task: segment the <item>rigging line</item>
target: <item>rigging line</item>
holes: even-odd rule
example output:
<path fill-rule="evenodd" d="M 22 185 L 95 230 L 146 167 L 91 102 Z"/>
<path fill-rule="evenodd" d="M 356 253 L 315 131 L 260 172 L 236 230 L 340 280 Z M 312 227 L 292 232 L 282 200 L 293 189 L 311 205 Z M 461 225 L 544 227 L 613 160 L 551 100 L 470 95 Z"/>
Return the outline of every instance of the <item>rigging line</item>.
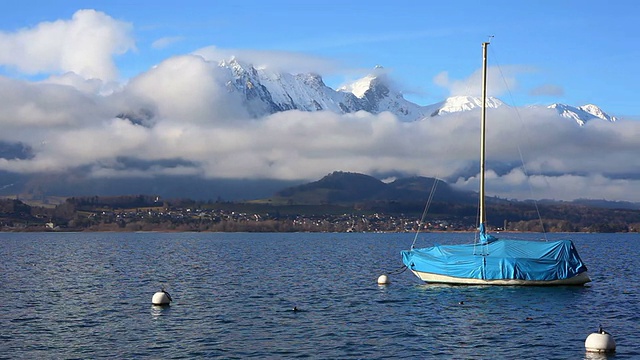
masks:
<path fill-rule="evenodd" d="M 535 199 L 532 184 L 531 186 L 530 176 L 525 163 L 524 158 L 519 142 L 516 142 L 516 144 L 520 160 L 522 165 L 521 166 L 523 173 L 527 180 L 527 184 L 531 198 L 533 199 L 534 206 L 537 214 L 545 241 L 548 241 L 546 232 L 539 208 L 538 201 Z M 513 95 L 500 66 L 499 62 L 495 59 L 496 66 L 499 72 L 509 96 L 510 102 L 513 106 L 516 116 L 525 130 L 525 134 L 529 133 L 526 128 L 526 125 L 522 118 L 517 106 L 515 106 L 515 101 Z M 491 47 L 489 51 L 492 51 L 492 58 L 497 59 L 497 55 L 493 49 L 496 47 Z"/>
<path fill-rule="evenodd" d="M 437 175 L 434 179 L 430 193 L 427 202 L 423 211 L 422 216 L 418 224 L 418 228 L 414 237 L 414 239 L 411 246 L 411 249 L 413 249 L 417 240 L 418 236 L 423 225 L 430 206 L 432 202 L 434 196 L 438 181 L 438 177 Z"/>

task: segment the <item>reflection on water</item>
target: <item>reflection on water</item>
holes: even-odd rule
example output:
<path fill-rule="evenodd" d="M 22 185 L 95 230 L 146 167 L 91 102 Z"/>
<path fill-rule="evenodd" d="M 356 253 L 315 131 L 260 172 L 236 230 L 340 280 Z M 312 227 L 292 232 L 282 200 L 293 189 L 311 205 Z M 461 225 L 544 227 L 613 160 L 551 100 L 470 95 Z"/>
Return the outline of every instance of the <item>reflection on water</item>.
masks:
<path fill-rule="evenodd" d="M 169 306 L 151 305 L 151 314 L 154 320 L 161 316 L 168 316 L 171 309 L 171 307 Z"/>
<path fill-rule="evenodd" d="M 250 358 L 394 358 L 409 357 L 545 359 L 608 359 L 613 355 L 585 353 L 584 341 L 600 324 L 614 336 L 617 344 L 616 359 L 640 358 L 638 324 L 640 282 L 635 281 L 640 244 L 632 234 L 582 234 L 573 237 L 594 282 L 585 287 L 534 288 L 528 287 L 471 287 L 421 284 L 410 272 L 390 276 L 391 284 L 380 287 L 375 280 L 380 274 L 394 272 L 401 264 L 399 251 L 410 246 L 414 234 L 277 234 L 106 233 L 48 234 L 0 234 L 0 300 L 2 304 L 0 342 L 11 358 Z M 174 300 L 170 307 L 151 306 L 151 296 L 161 287 L 169 289 Z M 424 245 L 452 242 L 445 234 L 425 234 Z"/>
<path fill-rule="evenodd" d="M 602 353 L 586 352 L 584 358 L 586 360 L 607 360 L 615 358 L 615 353 L 610 353 L 608 354 Z"/>

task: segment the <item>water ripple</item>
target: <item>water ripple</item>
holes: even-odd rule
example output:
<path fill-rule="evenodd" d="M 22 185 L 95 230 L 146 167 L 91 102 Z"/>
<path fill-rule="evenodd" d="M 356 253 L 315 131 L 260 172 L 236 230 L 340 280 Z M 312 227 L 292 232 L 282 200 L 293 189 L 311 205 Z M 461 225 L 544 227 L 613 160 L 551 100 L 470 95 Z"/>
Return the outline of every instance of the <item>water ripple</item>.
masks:
<path fill-rule="evenodd" d="M 550 288 L 424 286 L 408 272 L 392 277 L 390 286 L 377 286 L 377 275 L 399 268 L 399 251 L 412 243 L 413 234 L 176 234 L 150 233 L 4 234 L 0 235 L 0 300 L 4 307 L 0 320 L 2 349 L 13 358 L 217 358 L 226 359 L 267 358 L 388 359 L 406 357 L 556 359 L 586 359 L 583 340 L 601 324 L 616 337 L 618 345 L 617 360 L 637 357 L 640 286 L 636 279 L 639 243 L 633 235 L 619 234 L 608 235 L 582 234 L 573 237 L 594 281 L 590 286 Z M 164 286 L 175 300 L 169 308 L 150 305 L 151 295 Z M 428 234 L 431 243 L 447 243 L 446 234 Z"/>

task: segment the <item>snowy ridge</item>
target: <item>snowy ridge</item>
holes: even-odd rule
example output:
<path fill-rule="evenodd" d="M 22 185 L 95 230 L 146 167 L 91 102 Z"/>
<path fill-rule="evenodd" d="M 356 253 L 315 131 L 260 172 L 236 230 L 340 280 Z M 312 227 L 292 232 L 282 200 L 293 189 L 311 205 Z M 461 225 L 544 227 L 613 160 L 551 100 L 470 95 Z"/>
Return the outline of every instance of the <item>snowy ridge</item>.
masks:
<path fill-rule="evenodd" d="M 342 99 L 336 96 L 334 91 L 324 84 L 320 76 L 312 74 L 304 74 L 294 75 L 286 73 L 282 74 L 271 72 L 266 69 L 256 69 L 235 59 L 228 62 L 220 62 L 219 67 L 228 70 L 230 79 L 227 83 L 227 91 L 241 93 L 245 105 L 250 114 L 257 117 L 283 111 L 296 109 L 306 111 L 328 110 L 337 112 L 341 111 L 339 103 Z"/>
<path fill-rule="evenodd" d="M 435 116 L 464 111 L 468 111 L 482 107 L 482 99 L 477 97 L 469 96 L 454 96 L 448 98 L 444 101 L 430 106 L 431 111 L 430 116 Z M 493 97 L 487 97 L 487 108 L 497 108 L 504 105 L 502 101 Z"/>
<path fill-rule="evenodd" d="M 404 99 L 402 95 L 390 89 L 388 80 L 384 74 L 378 75 L 369 75 L 355 82 L 351 85 L 338 90 L 334 90 L 325 85 L 320 76 L 316 74 L 299 74 L 277 73 L 265 68 L 257 69 L 234 58 L 228 61 L 219 62 L 218 66 L 228 72 L 227 90 L 240 94 L 247 109 L 252 116 L 258 117 L 289 110 L 314 111 L 330 111 L 338 113 L 350 113 L 360 111 L 365 111 L 376 114 L 386 111 L 390 111 L 404 121 L 412 121 L 425 116 L 426 110 L 422 107 Z"/>
<path fill-rule="evenodd" d="M 239 95 L 249 114 L 255 117 L 260 117 L 287 110 L 312 111 L 329 111 L 340 114 L 364 111 L 375 114 L 390 112 L 403 121 L 414 121 L 426 118 L 479 109 L 482 105 L 480 97 L 468 96 L 453 96 L 433 105 L 421 106 L 404 99 L 401 92 L 394 90 L 390 80 L 380 67 L 376 67 L 370 74 L 350 84 L 345 85 L 336 90 L 325 85 L 320 75 L 311 73 L 293 74 L 276 72 L 265 68 L 257 68 L 233 58 L 228 61 L 221 61 L 217 66 L 228 74 L 227 91 Z M 593 104 L 577 107 L 561 104 L 554 104 L 547 107 L 557 111 L 560 116 L 573 119 L 582 126 L 589 120 L 597 118 L 614 123 L 618 119 L 610 116 Z M 489 97 L 486 104 L 489 109 L 495 109 L 505 105 L 500 99 Z"/>
<path fill-rule="evenodd" d="M 401 93 L 394 91 L 390 85 L 391 81 L 388 79 L 386 74 L 380 74 L 378 75 L 368 75 L 350 85 L 342 87 L 337 91 L 352 95 L 359 99 L 359 103 L 364 107 L 360 110 L 368 111 L 372 113 L 380 113 L 386 111 L 393 113 L 402 121 L 413 121 L 427 115 L 427 109 L 409 101 L 404 98 Z M 381 67 L 376 67 L 377 71 Z M 346 90 L 351 88 L 351 92 Z"/>
<path fill-rule="evenodd" d="M 338 88 L 338 91 L 352 93 L 357 97 L 361 99 L 365 96 L 365 92 L 371 87 L 372 80 L 376 79 L 376 75 L 370 74 L 350 84 L 343 85 L 342 87 Z"/>
<path fill-rule="evenodd" d="M 560 116 L 567 118 L 574 119 L 580 126 L 584 126 L 587 121 L 594 119 L 601 119 L 610 122 L 614 122 L 618 119 L 607 114 L 595 105 L 589 104 L 578 107 L 569 106 L 569 105 L 555 103 L 547 107 L 556 110 Z"/>
<path fill-rule="evenodd" d="M 265 69 L 256 69 L 252 66 L 241 62 L 236 59 L 232 59 L 228 62 L 220 62 L 219 67 L 227 70 L 229 74 L 229 80 L 227 84 L 227 90 L 241 94 L 245 105 L 251 115 L 258 117 L 289 110 L 314 111 L 326 110 L 339 113 L 355 112 L 362 109 L 355 105 L 357 98 L 352 94 L 338 92 L 326 86 L 319 75 L 313 74 L 300 74 L 278 73 Z"/>

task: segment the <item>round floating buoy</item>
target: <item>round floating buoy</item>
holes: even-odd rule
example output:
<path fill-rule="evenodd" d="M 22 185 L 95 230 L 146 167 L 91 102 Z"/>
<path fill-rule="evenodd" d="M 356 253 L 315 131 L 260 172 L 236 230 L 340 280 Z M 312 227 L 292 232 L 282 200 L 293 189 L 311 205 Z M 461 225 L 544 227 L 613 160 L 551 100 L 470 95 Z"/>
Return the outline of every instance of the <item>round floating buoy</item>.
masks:
<path fill-rule="evenodd" d="M 597 333 L 593 333 L 589 335 L 585 341 L 585 347 L 587 352 L 607 353 L 611 353 L 615 352 L 616 346 L 615 341 L 611 335 L 605 331 L 600 327 Z"/>
<path fill-rule="evenodd" d="M 377 281 L 378 284 L 381 285 L 386 285 L 390 283 L 388 276 L 383 274 L 384 275 L 380 275 Z"/>
<path fill-rule="evenodd" d="M 153 305 L 164 306 L 168 306 L 172 300 L 170 294 L 163 289 L 163 290 L 160 291 L 155 293 L 152 298 L 152 303 Z"/>

